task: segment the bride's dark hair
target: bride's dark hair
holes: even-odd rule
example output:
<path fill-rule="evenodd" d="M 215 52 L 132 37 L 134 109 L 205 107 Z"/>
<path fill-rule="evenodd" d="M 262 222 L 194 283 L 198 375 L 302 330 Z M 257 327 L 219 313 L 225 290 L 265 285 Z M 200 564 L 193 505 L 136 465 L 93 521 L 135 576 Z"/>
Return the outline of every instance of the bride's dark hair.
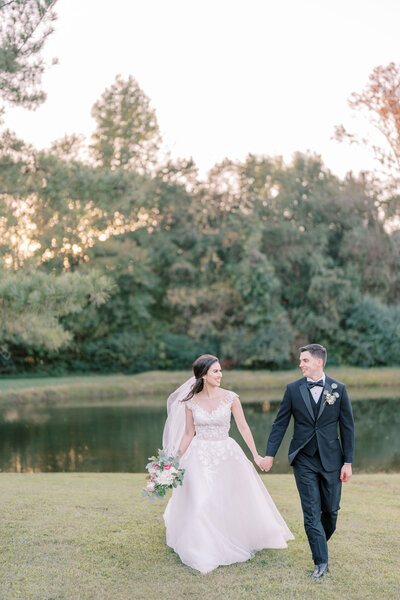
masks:
<path fill-rule="evenodd" d="M 204 386 L 204 382 L 203 377 L 208 371 L 212 364 L 219 361 L 218 357 L 208 354 L 204 354 L 199 357 L 194 361 L 193 366 L 193 372 L 196 379 L 193 385 L 188 394 L 182 401 L 185 402 L 191 399 L 196 394 L 202 391 Z"/>

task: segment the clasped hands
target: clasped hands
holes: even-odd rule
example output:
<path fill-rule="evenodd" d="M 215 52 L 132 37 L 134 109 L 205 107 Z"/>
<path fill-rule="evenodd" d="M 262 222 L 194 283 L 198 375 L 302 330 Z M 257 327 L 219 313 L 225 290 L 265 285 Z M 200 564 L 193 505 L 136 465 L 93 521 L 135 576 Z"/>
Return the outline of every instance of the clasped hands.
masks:
<path fill-rule="evenodd" d="M 259 455 L 254 457 L 255 464 L 256 463 L 262 471 L 268 472 L 272 468 L 274 457 L 270 456 L 266 456 L 263 458 Z M 340 477 L 341 481 L 345 483 L 351 478 L 352 474 L 352 464 L 344 464 L 341 470 Z"/>
<path fill-rule="evenodd" d="M 259 467 L 262 471 L 268 472 L 271 468 L 273 464 L 274 458 L 275 457 L 269 456 L 265 456 L 264 458 L 259 455 L 253 458 L 255 462 Z"/>

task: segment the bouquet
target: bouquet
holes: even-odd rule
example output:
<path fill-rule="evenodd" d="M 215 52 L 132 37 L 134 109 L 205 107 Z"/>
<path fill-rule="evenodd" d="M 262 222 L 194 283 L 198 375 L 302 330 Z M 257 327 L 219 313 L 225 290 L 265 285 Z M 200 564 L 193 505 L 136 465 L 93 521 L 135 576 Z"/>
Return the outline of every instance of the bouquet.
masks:
<path fill-rule="evenodd" d="M 149 480 L 142 492 L 142 497 L 148 497 L 152 503 L 155 497 L 161 499 L 164 497 L 168 490 L 183 484 L 184 469 L 179 468 L 179 459 L 180 451 L 176 457 L 169 456 L 163 451 L 158 449 L 158 456 L 148 457 L 150 462 L 145 466 L 149 474 L 147 478 Z"/>

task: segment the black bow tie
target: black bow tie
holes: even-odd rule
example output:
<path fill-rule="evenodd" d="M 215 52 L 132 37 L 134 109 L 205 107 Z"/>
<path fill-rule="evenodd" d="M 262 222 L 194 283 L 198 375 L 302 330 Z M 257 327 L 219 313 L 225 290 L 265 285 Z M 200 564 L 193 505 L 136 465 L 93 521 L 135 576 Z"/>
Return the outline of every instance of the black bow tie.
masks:
<path fill-rule="evenodd" d="M 322 379 L 315 382 L 313 381 L 307 381 L 307 385 L 308 389 L 310 389 L 316 386 L 320 387 L 324 387 L 324 384 Z"/>

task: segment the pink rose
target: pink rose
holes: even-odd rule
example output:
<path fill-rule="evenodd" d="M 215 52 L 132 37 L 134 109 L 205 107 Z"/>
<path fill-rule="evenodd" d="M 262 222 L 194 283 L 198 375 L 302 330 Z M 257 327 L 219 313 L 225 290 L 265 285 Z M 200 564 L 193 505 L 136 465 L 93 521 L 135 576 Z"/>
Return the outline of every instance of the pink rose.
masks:
<path fill-rule="evenodd" d="M 170 464 L 168 465 L 164 465 L 164 470 L 169 470 L 170 469 L 172 465 Z"/>

